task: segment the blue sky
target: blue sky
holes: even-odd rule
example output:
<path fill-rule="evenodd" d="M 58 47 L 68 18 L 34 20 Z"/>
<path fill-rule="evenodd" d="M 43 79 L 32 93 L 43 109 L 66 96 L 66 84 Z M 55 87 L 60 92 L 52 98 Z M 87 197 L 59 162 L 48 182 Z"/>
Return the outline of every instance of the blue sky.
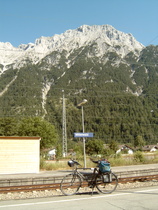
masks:
<path fill-rule="evenodd" d="M 82 25 L 102 25 L 107 24 L 111 25 L 121 32 L 130 33 L 141 43 L 146 46 L 151 44 L 158 45 L 158 0 L 0 0 L 0 42 L 9 42 L 16 47 L 21 44 L 26 44 L 30 42 L 34 43 L 36 39 L 42 36 L 52 36 L 56 34 L 60 34 L 70 29 L 75 29 Z"/>

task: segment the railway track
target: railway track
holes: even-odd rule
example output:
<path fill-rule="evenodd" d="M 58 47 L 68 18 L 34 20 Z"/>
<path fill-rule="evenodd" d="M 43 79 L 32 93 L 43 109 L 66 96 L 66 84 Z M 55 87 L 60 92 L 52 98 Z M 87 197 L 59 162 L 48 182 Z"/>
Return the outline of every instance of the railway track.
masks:
<path fill-rule="evenodd" d="M 24 192 L 37 191 L 54 190 L 60 189 L 60 181 L 59 183 L 45 184 L 40 184 L 34 185 L 36 184 L 30 185 L 26 185 L 10 186 L 0 187 L 0 194 L 4 194 L 14 192 Z M 158 174 L 154 175 L 138 176 L 131 177 L 121 178 L 119 178 L 119 183 L 123 184 L 135 182 L 141 182 L 154 181 L 158 181 Z M 87 183 L 83 183 L 83 185 L 81 186 L 86 187 L 87 185 Z"/>
<path fill-rule="evenodd" d="M 129 177 L 125 178 L 119 178 L 119 182 L 123 184 L 129 182 L 129 183 L 136 182 L 140 182 L 153 181 L 151 180 L 156 181 L 158 181 L 158 174 L 154 175 L 150 175 L 142 176 Z"/>
<path fill-rule="evenodd" d="M 18 192 L 22 192 L 35 191 L 53 190 L 61 188 L 60 187 L 60 183 L 54 183 L 52 184 L 46 184 L 30 185 L 14 186 L 0 187 L 0 193 Z"/>

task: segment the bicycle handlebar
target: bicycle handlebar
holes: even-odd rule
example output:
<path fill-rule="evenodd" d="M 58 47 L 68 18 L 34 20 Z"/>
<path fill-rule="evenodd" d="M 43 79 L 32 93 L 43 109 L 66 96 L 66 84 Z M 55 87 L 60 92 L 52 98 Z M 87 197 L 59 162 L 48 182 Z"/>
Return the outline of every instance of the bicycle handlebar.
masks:
<path fill-rule="evenodd" d="M 75 160 L 71 159 L 71 160 L 76 166 L 80 165 L 81 167 L 81 164 Z M 99 164 L 101 160 L 93 161 L 95 160 L 89 159 L 94 163 Z M 109 163 L 109 161 L 104 159 L 105 161 Z M 97 166 L 98 166 L 98 165 L 97 164 Z"/>
<path fill-rule="evenodd" d="M 80 165 L 80 163 L 76 162 L 78 161 L 72 160 L 76 165 Z"/>

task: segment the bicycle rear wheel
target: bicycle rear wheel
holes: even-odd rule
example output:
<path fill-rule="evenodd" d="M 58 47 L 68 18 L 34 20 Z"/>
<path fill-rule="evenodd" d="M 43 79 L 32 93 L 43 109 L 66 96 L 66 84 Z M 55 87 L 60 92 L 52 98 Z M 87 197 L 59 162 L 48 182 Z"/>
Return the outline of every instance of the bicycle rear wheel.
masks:
<path fill-rule="evenodd" d="M 116 188 L 118 184 L 118 180 L 116 175 L 114 173 L 110 172 L 110 173 L 109 172 L 102 174 L 98 174 L 96 178 L 96 186 L 98 190 L 102 193 L 106 194 L 108 193 L 112 193 Z"/>
<path fill-rule="evenodd" d="M 67 175 L 63 178 L 61 182 L 60 187 L 61 190 L 64 195 L 72 195 L 76 193 L 77 193 L 77 192 L 81 186 L 81 180 L 80 176 L 79 176 L 76 174 L 69 174 Z"/>

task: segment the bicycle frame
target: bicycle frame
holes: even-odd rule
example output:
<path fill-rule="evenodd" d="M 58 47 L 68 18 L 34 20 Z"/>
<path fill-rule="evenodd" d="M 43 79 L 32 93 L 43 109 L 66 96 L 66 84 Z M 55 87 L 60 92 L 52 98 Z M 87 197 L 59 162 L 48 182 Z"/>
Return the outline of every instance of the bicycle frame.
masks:
<path fill-rule="evenodd" d="M 88 174 L 89 175 L 91 176 L 92 175 L 91 179 L 89 181 L 88 177 L 85 176 L 87 175 L 86 172 L 84 176 L 83 173 L 77 170 L 91 170 L 91 168 L 80 168 L 76 167 L 73 172 L 72 174 L 74 174 L 75 176 L 75 174 L 79 176 L 80 177 L 82 181 L 86 181 L 88 184 L 94 182 L 96 178 L 96 176 L 100 173 L 98 169 L 96 168 L 95 167 L 93 172 Z"/>

